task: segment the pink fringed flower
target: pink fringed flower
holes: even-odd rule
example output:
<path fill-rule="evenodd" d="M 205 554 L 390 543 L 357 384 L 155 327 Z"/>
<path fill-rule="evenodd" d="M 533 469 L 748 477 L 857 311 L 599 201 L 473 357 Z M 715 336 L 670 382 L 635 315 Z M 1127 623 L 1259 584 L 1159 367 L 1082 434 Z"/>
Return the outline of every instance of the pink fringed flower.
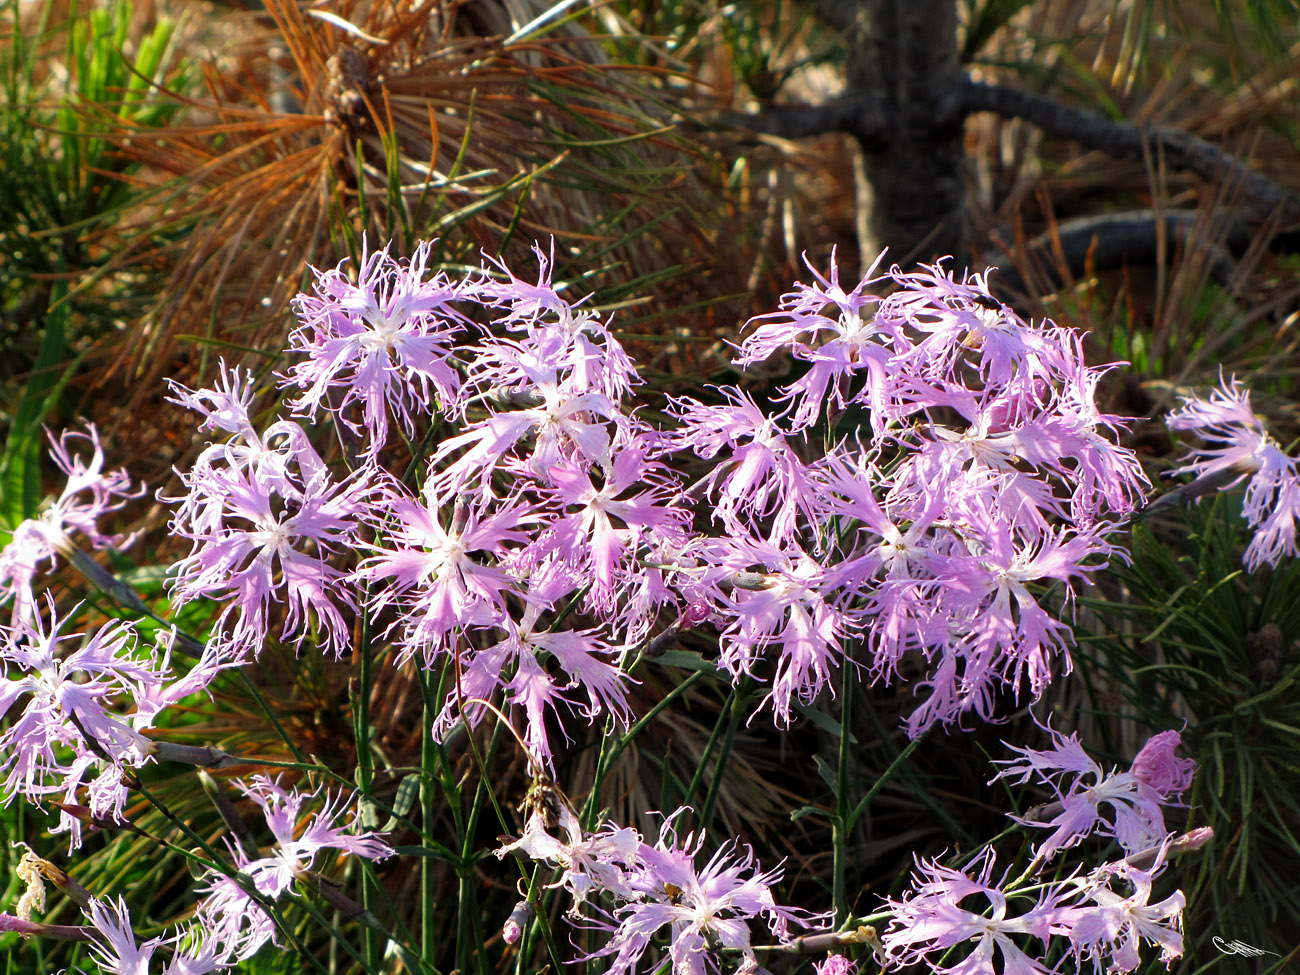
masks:
<path fill-rule="evenodd" d="M 1300 554 L 1297 544 L 1297 523 L 1300 519 L 1300 462 L 1284 453 L 1251 409 L 1249 392 L 1232 377 L 1204 399 L 1193 396 L 1184 397 L 1184 406 L 1169 417 L 1168 425 L 1173 429 L 1193 432 L 1213 446 L 1188 449 L 1187 463 L 1172 473 L 1193 475 L 1197 480 L 1185 490 L 1195 497 L 1198 483 L 1210 485 L 1222 477 L 1236 475 L 1231 484 L 1248 478 L 1242 514 L 1256 532 L 1243 557 L 1247 568 L 1254 571 L 1264 564 L 1276 565 L 1282 557 Z"/>
<path fill-rule="evenodd" d="M 924 964 L 936 975 L 1046 975 L 1048 969 L 1035 957 L 1044 954 L 1049 936 L 1063 909 L 1062 904 L 1074 891 L 1054 886 L 1040 892 L 1026 910 L 1013 911 L 1011 899 L 991 877 L 996 855 L 989 846 L 964 870 L 949 868 L 932 861 L 917 860 L 912 888 L 900 901 L 888 901 L 894 913 L 889 929 L 881 937 L 887 953 L 898 965 Z M 949 949 L 964 945 L 971 946 L 968 954 L 947 968 L 938 964 Z M 1033 955 L 1026 952 L 1036 940 L 1039 946 Z"/>
<path fill-rule="evenodd" d="M 724 844 L 701 870 L 693 862 L 704 843 L 704 835 L 688 834 L 683 842 L 678 839 L 672 823 L 685 810 L 679 810 L 666 819 L 656 845 L 641 844 L 639 855 L 640 867 L 628 881 L 634 896 L 615 910 L 612 921 L 593 923 L 592 927 L 610 930 L 614 937 L 588 958 L 612 957 L 609 975 L 632 975 L 654 935 L 666 926 L 670 928 L 668 952 L 675 975 L 697 975 L 722 969 L 712 954 L 720 948 L 740 951 L 742 972 L 757 971 L 757 962 L 751 941 L 749 921 L 762 915 L 773 936 L 786 938 L 790 923 L 805 925 L 812 919 L 803 912 L 777 904 L 770 886 L 780 879 L 781 867 L 759 872 L 753 851 L 747 848 L 743 854 L 735 843 Z"/>
<path fill-rule="evenodd" d="M 182 496 L 171 526 L 173 533 L 192 542 L 191 553 L 174 566 L 171 581 L 173 595 L 180 604 L 203 596 L 226 602 L 213 634 L 228 658 L 241 659 L 259 654 L 271 628 L 273 603 L 285 604 L 282 639 L 299 645 L 310 635 L 314 618 L 323 647 L 338 656 L 347 648 L 351 634 L 342 609 L 355 609 L 355 601 L 345 585 L 346 573 L 333 564 L 333 555 L 355 544 L 357 518 L 371 489 L 366 468 L 338 483 L 314 466 L 320 460 L 308 444 L 295 451 L 295 463 L 276 473 L 257 468 L 201 466 L 182 477 L 188 492 Z"/>
<path fill-rule="evenodd" d="M 124 536 L 106 535 L 99 531 L 98 522 L 105 514 L 118 510 L 131 498 L 140 496 L 143 489 L 133 488 L 129 476 L 122 470 L 104 471 L 105 457 L 97 429 L 87 424 L 86 432 L 66 431 L 57 438 L 47 431 L 51 444 L 50 457 L 67 478 L 59 495 L 37 518 L 25 520 L 14 529 L 8 542 L 0 552 L 0 603 L 13 597 L 12 618 L 15 622 L 31 618 L 37 611 L 33 582 L 43 564 L 52 563 L 57 555 L 73 546 L 72 533 L 77 531 L 96 549 L 125 544 Z M 86 441 L 92 450 L 88 461 L 73 450 L 77 441 Z"/>
<path fill-rule="evenodd" d="M 352 284 L 341 268 L 316 273 L 315 295 L 300 294 L 294 302 L 301 323 L 290 337 L 290 351 L 306 356 L 285 374 L 282 385 L 296 387 L 302 391 L 290 404 L 297 413 L 313 418 L 324 408 L 364 438 L 363 456 L 374 456 L 388 441 L 390 414 L 409 437 L 413 433 L 415 415 L 431 416 L 436 405 L 449 414 L 460 412 L 460 376 L 452 360 L 452 340 L 467 319 L 454 304 L 475 295 L 474 281 L 454 282 L 443 273 L 425 274 L 433 243 L 422 242 L 407 263 L 398 262 L 385 250 L 362 254 L 357 284 Z M 360 417 L 351 418 L 354 406 Z"/>
<path fill-rule="evenodd" d="M 1177 757 L 1174 753 L 1181 743 L 1181 734 L 1173 729 L 1153 735 L 1134 757 L 1130 771 L 1133 776 L 1167 800 L 1176 798 L 1190 786 L 1197 767 L 1194 759 Z"/>
<path fill-rule="evenodd" d="M 1084 751 L 1076 733 L 1068 737 L 1048 728 L 1054 746 L 1045 750 L 1011 746 L 1022 757 L 996 762 L 1005 766 L 993 780 L 1014 777 L 1021 784 L 1033 778 L 1055 790 L 1060 811 L 1046 823 L 1032 819 L 1019 820 L 1027 825 L 1054 830 L 1035 852 L 1046 859 L 1095 832 L 1115 837 L 1127 853 L 1135 853 L 1160 844 L 1167 835 L 1161 806 L 1169 804 L 1189 785 L 1196 763 L 1172 755 L 1180 740 L 1177 732 L 1165 732 L 1153 737 L 1139 753 L 1129 772 L 1106 771 Z"/>

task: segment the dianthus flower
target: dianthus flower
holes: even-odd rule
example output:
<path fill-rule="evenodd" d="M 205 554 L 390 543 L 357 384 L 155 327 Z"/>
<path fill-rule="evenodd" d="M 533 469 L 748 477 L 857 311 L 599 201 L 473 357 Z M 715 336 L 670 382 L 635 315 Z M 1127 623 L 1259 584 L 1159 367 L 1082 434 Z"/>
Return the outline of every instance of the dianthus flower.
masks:
<path fill-rule="evenodd" d="M 239 961 L 248 960 L 267 943 L 278 943 L 275 922 L 254 896 L 233 878 L 222 873 L 209 872 L 198 890 L 201 898 L 195 911 L 201 925 L 232 959 Z M 235 842 L 229 846 L 232 865 L 241 872 L 256 859 Z"/>
<path fill-rule="evenodd" d="M 1007 876 L 995 883 L 990 880 L 994 854 L 990 846 L 962 871 L 918 859 L 912 887 L 901 900 L 888 900 L 894 918 L 881 939 L 891 960 L 900 965 L 925 964 L 938 975 L 1044 975 L 1051 971 L 1044 962 L 1054 939 L 1070 952 L 1076 967 L 1090 959 L 1097 974 L 1134 972 L 1140 962 L 1139 949 L 1143 941 L 1159 946 L 1165 964 L 1182 954 L 1181 918 L 1186 899 L 1180 890 L 1157 903 L 1150 903 L 1153 879 L 1163 871 L 1168 842 L 1161 842 L 1149 867 L 1143 870 L 1129 861 L 1106 864 L 1086 876 L 1072 875 L 1059 880 L 1036 883 L 1036 899 L 1005 887 Z M 970 951 L 949 967 L 938 965 L 948 952 L 965 944 Z M 1010 904 L 1024 900 L 1035 900 L 1032 906 L 1010 917 Z M 1113 888 L 1122 881 L 1133 888 L 1126 896 Z"/>
<path fill-rule="evenodd" d="M 814 963 L 814 972 L 818 975 L 857 975 L 859 965 L 843 955 L 839 954 L 831 954 L 821 961 Z"/>
<path fill-rule="evenodd" d="M 314 418 L 320 409 L 326 409 L 364 438 L 362 456 L 371 457 L 387 444 L 390 412 L 407 435 L 414 435 L 414 413 L 430 416 L 436 406 L 453 415 L 460 411 L 460 378 L 450 350 L 456 331 L 469 320 L 456 307 L 456 302 L 476 296 L 475 281 L 454 282 L 442 273 L 426 275 L 432 242 L 422 242 L 405 265 L 389 255 L 388 250 L 362 254 L 357 284 L 351 283 L 340 268 L 316 273 L 315 295 L 299 294 L 294 303 L 301 324 L 290 336 L 290 351 L 307 356 L 287 370 L 282 385 L 303 390 L 290 404 L 296 413 Z M 352 406 L 360 407 L 360 421 L 349 417 Z"/>
<path fill-rule="evenodd" d="M 1181 743 L 1181 736 L 1178 731 L 1168 730 L 1152 736 L 1136 754 L 1131 764 L 1130 773 L 1161 796 L 1168 799 L 1176 798 L 1190 786 L 1196 771 L 1196 763 L 1194 759 L 1177 757 L 1174 753 Z"/>
<path fill-rule="evenodd" d="M 1248 478 L 1242 514 L 1256 532 L 1244 555 L 1244 563 L 1252 572 L 1264 564 L 1276 565 L 1284 555 L 1298 555 L 1296 532 L 1300 513 L 1300 461 L 1284 453 L 1251 409 L 1249 392 L 1232 377 L 1206 399 L 1185 395 L 1183 407 L 1168 418 L 1169 428 L 1193 432 L 1209 443 L 1222 445 L 1188 449 L 1185 465 L 1176 469 L 1172 474 L 1191 474 L 1197 479 L 1189 489 L 1194 495 L 1196 484 L 1235 474 L 1234 484 Z"/>
<path fill-rule="evenodd" d="M 467 425 L 461 434 L 442 440 L 434 454 L 429 485 L 439 499 L 450 499 L 477 479 L 481 490 L 490 494 L 493 476 L 504 467 L 542 477 L 557 463 L 571 459 L 583 464 L 610 464 L 636 426 L 619 404 L 639 379 L 629 357 L 596 313 L 575 307 L 559 296 L 548 279 L 548 259 L 535 248 L 542 269 L 538 285 L 525 284 L 507 271 L 508 281 L 486 280 L 481 287 L 489 311 L 501 311 L 494 323 L 519 337 L 491 335 L 466 351 L 465 386 L 486 409 L 488 415 Z"/>
<path fill-rule="evenodd" d="M 589 588 L 585 605 L 605 619 L 618 611 L 616 596 L 642 568 L 635 559 L 643 539 L 683 532 L 691 512 L 672 503 L 672 493 L 678 487 L 675 473 L 661 463 L 648 459 L 649 445 L 639 437 L 620 450 L 609 464 L 592 468 L 574 459 L 563 460 L 537 475 L 537 489 L 544 509 L 557 513 L 532 548 L 533 557 L 554 556 Z"/>
<path fill-rule="evenodd" d="M 419 654 L 428 663 L 447 647 L 453 637 L 467 628 L 495 625 L 506 616 L 505 595 L 519 582 L 504 564 L 508 556 L 527 538 L 526 528 L 538 520 L 531 506 L 515 499 L 495 503 L 458 501 L 446 516 L 426 485 L 423 499 L 413 498 L 395 478 L 381 478 L 372 511 L 386 535 L 387 544 L 372 546 L 373 554 L 359 565 L 354 576 L 372 585 L 372 608 L 398 607 L 400 614 L 395 624 L 401 626 L 400 652 L 403 658 Z"/>
<path fill-rule="evenodd" d="M 1031 819 L 1018 820 L 1028 825 L 1054 831 L 1036 850 L 1037 855 L 1048 859 L 1061 849 L 1072 846 L 1095 831 L 1115 838 L 1126 852 L 1135 853 L 1159 844 L 1167 835 L 1161 806 L 1175 803 L 1178 795 L 1190 785 L 1196 763 L 1172 755 L 1180 740 L 1178 732 L 1168 731 L 1152 737 L 1135 758 L 1129 772 L 1105 771 L 1083 748 L 1076 733 L 1068 737 L 1048 728 L 1054 747 L 1044 750 L 1009 745 L 1022 757 L 995 762 L 1005 766 L 993 780 L 1018 776 L 1013 780 L 1022 784 L 1032 777 L 1054 789 L 1058 801 L 1046 811 L 1058 811 L 1047 823 Z"/>
<path fill-rule="evenodd" d="M 1090 877 L 1083 894 L 1093 905 L 1073 908 L 1061 921 L 1061 929 L 1067 933 L 1077 961 L 1091 959 L 1096 974 L 1133 972 L 1140 964 L 1140 946 L 1144 942 L 1160 947 L 1162 961 L 1168 966 L 1183 951 L 1182 917 L 1186 897 L 1180 889 L 1159 902 L 1151 903 L 1153 878 L 1163 871 L 1168 842 L 1161 844 L 1152 867 L 1144 870 L 1122 862 L 1111 869 L 1107 866 Z M 1131 893 L 1122 895 L 1111 888 L 1119 880 L 1125 881 L 1133 888 Z"/>
<path fill-rule="evenodd" d="M 169 938 L 157 937 L 138 944 L 131 926 L 131 918 L 125 902 L 120 898 L 114 903 L 92 898 L 85 913 L 93 930 L 91 951 L 100 972 L 106 975 L 148 975 L 153 954 L 161 947 L 170 948 L 173 953 L 160 975 L 202 975 L 229 967 L 231 960 L 211 934 L 195 928 L 181 931 Z"/>
<path fill-rule="evenodd" d="M 116 620 L 106 623 L 68 653 L 63 647 L 83 636 L 61 632 L 68 620 L 58 618 L 51 604 L 47 626 L 38 615 L 19 629 L 0 626 L 0 657 L 9 676 L 0 677 L 0 718 L 8 717 L 7 727 L 0 734 L 0 773 L 4 773 L 4 793 L 6 801 L 21 793 L 34 802 L 61 791 L 74 794 L 84 775 L 101 762 L 140 765 L 147 754 L 147 740 L 112 710 L 120 701 L 127 702 L 141 685 L 159 682 L 163 676 L 152 662 L 135 659 L 135 635 L 130 625 Z M 79 835 L 73 835 L 73 846 L 78 845 Z"/>
<path fill-rule="evenodd" d="M 828 683 L 832 670 L 840 665 L 844 654 L 840 643 L 854 628 L 854 621 L 837 604 L 833 597 L 846 567 L 828 569 L 793 543 L 780 546 L 741 535 L 716 541 L 713 558 L 725 558 L 732 568 L 729 594 L 720 594 L 714 602 L 718 619 L 726 622 L 721 634 L 719 664 L 737 680 L 742 674 L 755 675 L 767 650 L 775 650 L 776 660 L 771 689 L 764 703 L 771 702 L 776 722 L 788 726 L 795 702 L 809 704 Z"/>
<path fill-rule="evenodd" d="M 36 804 L 57 797 L 59 820 L 51 833 L 67 833 L 72 850 L 82 845 L 83 814 L 92 821 L 119 822 L 129 795 L 128 772 L 152 760 L 157 745 L 144 735 L 161 711 L 207 686 L 226 662 L 210 652 L 185 674 L 173 679 L 170 652 L 160 656 L 155 648 L 142 648 L 130 623 L 112 620 L 88 634 L 65 634 L 70 617 L 60 617 L 47 599 L 48 625 L 39 614 L 18 627 L 0 627 L 0 717 L 9 719 L 0 737 L 0 766 L 6 803 L 20 793 Z"/>
<path fill-rule="evenodd" d="M 591 927 L 612 932 L 611 940 L 587 958 L 611 958 L 609 975 L 632 975 L 653 938 L 664 926 L 670 927 L 668 951 L 674 975 L 702 975 L 707 971 L 722 971 L 713 951 L 730 948 L 741 953 L 740 972 L 756 972 L 758 965 L 751 942 L 749 921 L 762 915 L 773 936 L 785 939 L 791 922 L 806 926 L 812 919 L 799 910 L 778 905 L 770 888 L 782 876 L 780 867 L 765 872 L 759 871 L 751 848 L 742 854 L 735 843 L 724 844 L 701 870 L 693 863 L 705 840 L 703 833 L 679 841 L 672 823 L 684 810 L 679 810 L 666 818 L 656 845 L 640 844 L 638 866 L 627 881 L 635 897 L 615 909 L 609 921 L 594 921 Z"/>
<path fill-rule="evenodd" d="M 180 475 L 189 484 L 210 476 L 238 472 L 275 493 L 292 496 L 300 493 L 302 483 L 325 473 L 325 465 L 300 425 L 280 418 L 259 431 L 249 414 L 255 398 L 252 373 L 227 366 L 223 359 L 218 361 L 219 373 L 212 386 L 194 390 L 170 380 L 171 395 L 168 400 L 202 416 L 199 431 L 221 431 L 228 436 L 207 444 L 196 458 L 189 472 Z M 222 501 L 207 494 L 193 492 L 171 500 L 179 504 L 176 519 L 207 529 L 221 524 Z"/>
<path fill-rule="evenodd" d="M 500 259 L 484 253 L 485 260 L 497 270 L 493 275 L 485 279 L 482 290 L 486 301 L 506 309 L 506 314 L 498 319 L 499 323 L 518 330 L 535 327 L 539 324 L 558 320 L 565 323 L 570 317 L 576 303 L 562 296 L 553 281 L 554 243 L 552 238 L 548 253 L 535 243 L 531 249 L 538 263 L 538 281 L 534 284 L 519 277 Z"/>
<path fill-rule="evenodd" d="M 356 816 L 341 826 L 337 821 L 349 803 L 342 796 L 326 794 L 316 810 L 305 812 L 308 802 L 317 799 L 320 793 L 285 789 L 278 780 L 260 774 L 241 786 L 246 796 L 261 807 L 274 840 L 269 856 L 259 857 L 236 842 L 229 847 L 234 866 L 251 880 L 257 893 L 276 900 L 299 878 L 308 874 L 321 853 L 332 850 L 379 861 L 393 855 L 393 849 L 378 833 L 357 830 Z M 239 961 L 249 958 L 265 944 L 276 940 L 274 922 L 250 892 L 226 874 L 213 872 L 208 875 L 197 913 L 204 927 L 224 950 Z"/>
<path fill-rule="evenodd" d="M 142 489 L 132 489 L 130 478 L 123 470 L 104 472 L 105 457 L 97 429 L 91 423 L 84 432 L 66 431 L 57 438 L 47 431 L 51 446 L 50 456 L 67 478 L 58 497 L 36 518 L 23 521 L 14 529 L 8 542 L 0 552 L 0 602 L 13 597 L 12 620 L 16 623 L 33 616 L 37 611 L 33 581 L 43 563 L 52 563 L 57 555 L 73 546 L 71 532 L 79 532 L 96 549 L 125 544 L 124 536 L 103 534 L 98 527 L 99 519 L 106 514 L 118 510 L 130 499 L 141 495 Z M 89 462 L 74 452 L 73 445 L 78 440 L 87 441 L 92 449 Z"/>
<path fill-rule="evenodd" d="M 428 481 L 441 499 L 450 498 L 470 487 L 475 478 L 485 491 L 503 459 L 528 437 L 533 438 L 523 459 L 527 468 L 534 472 L 543 472 L 567 456 L 576 456 L 589 463 L 610 461 L 612 443 L 609 422 L 620 416 L 616 405 L 604 394 L 596 392 L 574 393 L 559 383 L 543 380 L 536 390 L 540 406 L 506 411 L 491 411 L 488 417 L 470 424 L 466 431 L 440 442 L 431 459 L 437 466 L 463 448 L 469 449 Z"/>
<path fill-rule="evenodd" d="M 989 846 L 963 870 L 943 866 L 935 861 L 917 860 L 910 889 L 901 900 L 888 900 L 894 919 L 880 938 L 890 959 L 898 965 L 924 964 L 937 975 L 1045 975 L 1050 970 L 1037 958 L 1045 953 L 1049 937 L 1066 909 L 1063 905 L 1074 892 L 1069 886 L 1051 886 L 1041 891 L 1027 910 L 1011 912 L 1012 898 L 1000 888 L 1006 879 L 990 882 L 996 856 Z M 971 952 L 946 968 L 938 962 L 951 948 L 969 944 Z M 1033 956 L 1027 952 L 1027 939 L 1036 939 L 1040 946 Z"/>
<path fill-rule="evenodd" d="M 529 359 L 552 366 L 574 393 L 599 392 L 617 403 L 640 381 L 634 363 L 599 313 L 582 305 L 586 298 L 571 300 L 563 297 L 552 279 L 554 239 L 549 254 L 534 243 L 533 252 L 539 267 L 537 284 L 531 284 L 518 277 L 497 258 L 487 257 L 494 270 L 488 268 L 479 289 L 483 303 L 498 312 L 492 322 L 510 332 L 523 333 L 527 337 L 512 347 L 522 353 L 519 364 Z M 530 383 L 521 375 L 512 375 L 510 342 L 495 340 L 482 348 L 484 358 L 470 367 L 478 387 L 519 392 Z M 503 353 L 496 369 L 491 366 L 494 350 Z"/>
<path fill-rule="evenodd" d="M 204 596 L 226 603 L 213 632 L 228 658 L 257 656 L 269 632 L 271 603 L 283 602 L 287 605 L 282 634 L 284 641 L 300 644 L 309 636 L 312 616 L 319 625 L 323 647 L 338 656 L 347 648 L 351 631 L 339 607 L 355 609 L 355 602 L 343 584 L 347 573 L 331 564 L 332 556 L 353 544 L 358 516 L 371 489 L 367 480 L 371 473 L 364 468 L 342 482 L 334 482 L 324 470 L 286 481 L 245 468 L 208 466 L 181 476 L 188 490 L 171 522 L 173 533 L 194 543 L 189 555 L 174 565 L 171 584 L 174 597 L 179 604 Z"/>
<path fill-rule="evenodd" d="M 969 621 L 970 652 L 977 659 L 989 659 L 1009 684 L 1018 689 L 1022 675 L 1027 677 L 1031 692 L 1036 699 L 1051 680 L 1050 655 L 1060 653 L 1068 663 L 1066 645 L 1070 628 L 1043 608 L 1028 588 L 1030 584 L 1049 579 L 1062 583 L 1068 594 L 1071 578 L 1084 575 L 1086 561 L 1106 558 L 1113 548 L 1096 534 L 1046 530 L 1040 533 L 1024 532 L 1018 536 L 992 516 L 970 536 L 977 543 L 964 550 L 956 547 L 933 563 L 937 565 L 936 575 L 948 585 L 941 597 L 946 609 L 955 618 Z M 967 679 L 977 684 L 982 678 L 968 673 Z"/>
<path fill-rule="evenodd" d="M 278 780 L 264 775 L 256 775 L 242 788 L 246 796 L 262 808 L 266 822 L 275 839 L 272 855 L 245 863 L 241 869 L 252 878 L 257 889 L 268 896 L 277 897 L 287 889 L 300 874 L 309 869 L 321 851 L 336 850 L 372 860 L 383 860 L 394 853 L 391 847 L 378 833 L 357 830 L 356 815 L 345 825 L 335 824 L 350 802 L 340 796 L 326 794 L 317 809 L 303 815 L 308 802 L 318 798 L 318 792 L 290 791 L 281 786 Z"/>
<path fill-rule="evenodd" d="M 716 465 L 705 481 L 716 502 L 712 517 L 730 532 L 754 533 L 762 519 L 770 518 L 772 539 L 779 542 L 798 537 L 798 515 L 815 522 L 816 514 L 812 504 L 813 487 L 807 469 L 776 420 L 766 414 L 748 393 L 734 387 L 721 387 L 717 390 L 730 403 L 712 406 L 684 396 L 672 403 L 681 427 L 669 437 L 677 447 L 690 449 L 700 458 L 713 458 L 725 447 L 731 457 Z"/>
<path fill-rule="evenodd" d="M 779 311 L 757 316 L 746 324 L 752 329 L 741 344 L 735 364 L 743 367 L 760 362 L 779 351 L 788 351 L 794 358 L 811 363 L 803 377 L 785 387 L 783 398 L 791 401 L 792 426 L 796 431 L 810 426 L 820 417 L 825 403 L 841 412 L 852 399 L 848 388 L 856 373 L 867 371 L 866 398 L 872 409 L 872 423 L 879 433 L 890 416 L 886 401 L 887 373 L 894 355 L 907 348 L 899 319 L 873 314 L 881 299 L 869 289 L 878 284 L 888 285 L 889 276 L 874 276 L 884 256 L 880 256 L 856 286 L 847 291 L 841 286 L 833 252 L 829 274 L 824 277 L 809 263 L 815 284 L 795 283 L 795 290 L 781 297 Z"/>
<path fill-rule="evenodd" d="M 634 896 L 627 882 L 629 873 L 638 863 L 640 836 L 633 828 L 610 825 L 594 833 L 585 833 L 572 809 L 564 801 L 553 811 L 541 802 L 532 812 L 520 838 L 495 850 L 499 859 L 516 850 L 532 859 L 546 862 L 561 869 L 561 876 L 550 886 L 566 888 L 574 899 L 567 913 L 577 917 L 589 894 L 606 891 L 626 899 Z"/>
<path fill-rule="evenodd" d="M 592 629 L 558 630 L 538 623 L 544 607 L 538 602 L 530 599 L 519 622 L 507 615 L 494 623 L 506 633 L 497 643 L 480 650 L 461 651 L 461 673 L 457 694 L 449 700 L 435 723 L 435 733 L 441 736 L 451 729 L 459 717 L 476 724 L 484 712 L 478 701 L 489 699 L 497 690 L 503 690 L 506 702 L 523 710 L 523 737 L 538 765 L 553 768 L 551 732 L 557 725 L 564 734 L 564 721 L 559 719 L 560 709 L 577 710 L 590 720 L 604 712 L 625 727 L 631 718 L 627 697 L 630 677 L 611 661 L 615 650 Z M 588 702 L 585 707 L 572 700 L 565 692 L 583 690 Z M 541 661 L 553 657 L 564 677 Z"/>

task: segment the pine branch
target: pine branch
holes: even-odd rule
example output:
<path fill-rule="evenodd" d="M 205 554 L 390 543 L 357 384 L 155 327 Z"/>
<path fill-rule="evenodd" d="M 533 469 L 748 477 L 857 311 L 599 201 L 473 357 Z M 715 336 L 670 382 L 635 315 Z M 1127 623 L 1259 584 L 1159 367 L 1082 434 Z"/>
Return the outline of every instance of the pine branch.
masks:
<path fill-rule="evenodd" d="M 868 94 L 816 105 L 773 105 L 753 113 L 729 111 L 717 113 L 711 120 L 713 125 L 744 129 L 756 133 L 791 140 L 809 138 L 831 132 L 849 133 L 861 138 L 875 138 L 884 132 L 885 122 L 879 99 Z"/>
<path fill-rule="evenodd" d="M 1000 296 L 1011 297 L 1031 290 L 1054 293 L 1086 274 L 1110 270 L 1124 265 L 1147 266 L 1156 264 L 1162 247 L 1202 251 L 1206 276 L 1221 286 L 1232 287 L 1237 266 L 1233 256 L 1243 253 L 1251 243 L 1253 232 L 1243 223 L 1231 220 L 1207 223 L 1204 213 L 1179 210 L 1157 213 L 1148 209 L 1128 213 L 1099 215 L 1061 223 L 1057 228 L 1028 242 L 1022 250 L 1023 263 L 1014 261 L 1009 253 L 990 255 L 988 263 L 1001 269 L 989 281 Z M 1029 273 L 1030 281 L 1017 269 L 1018 262 Z"/>
<path fill-rule="evenodd" d="M 1245 216 L 1256 223 L 1278 218 L 1283 228 L 1300 227 L 1300 197 L 1213 145 L 1186 132 L 1138 123 L 1117 123 L 1097 113 L 1069 106 L 1045 96 L 967 79 L 960 84 L 961 100 L 965 113 L 989 111 L 1002 116 L 1024 119 L 1056 137 L 1070 139 L 1120 159 L 1142 160 L 1147 151 L 1160 154 L 1168 166 L 1194 173 L 1209 181 L 1229 183 L 1240 195 Z"/>

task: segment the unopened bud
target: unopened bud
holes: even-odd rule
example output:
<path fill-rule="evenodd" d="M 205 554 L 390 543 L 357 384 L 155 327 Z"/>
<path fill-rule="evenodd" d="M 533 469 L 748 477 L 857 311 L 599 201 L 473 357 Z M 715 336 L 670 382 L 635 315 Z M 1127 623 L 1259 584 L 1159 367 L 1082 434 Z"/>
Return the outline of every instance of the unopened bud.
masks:
<path fill-rule="evenodd" d="M 515 945 L 520 939 L 523 932 L 523 926 L 530 921 L 532 914 L 531 904 L 526 900 L 521 900 L 515 906 L 502 927 L 502 933 L 503 941 L 508 945 Z"/>
<path fill-rule="evenodd" d="M 703 602 L 691 603 L 683 613 L 679 625 L 692 627 L 702 624 L 710 618 L 712 611 L 708 604 Z"/>
<path fill-rule="evenodd" d="M 1239 464 L 1227 469 L 1203 474 L 1187 484 L 1177 487 L 1154 498 L 1146 507 L 1144 515 L 1158 509 L 1189 503 L 1209 494 L 1214 493 L 1246 475 L 1255 473 L 1259 469 L 1257 464 L 1253 467 Z"/>
<path fill-rule="evenodd" d="M 1214 830 L 1209 825 L 1191 830 L 1176 839 L 1170 844 L 1170 854 L 1176 854 L 1190 852 L 1200 849 L 1214 838 Z"/>
<path fill-rule="evenodd" d="M 1181 835 L 1164 844 L 1139 851 L 1125 858 L 1121 863 L 1129 867 L 1144 871 L 1150 870 L 1161 860 L 1167 860 L 1199 849 L 1208 843 L 1213 837 L 1213 828 L 1208 826 L 1198 828 Z"/>
<path fill-rule="evenodd" d="M 755 591 L 761 591 L 770 587 L 773 581 L 772 577 L 767 574 L 749 571 L 737 572 L 730 580 L 732 586 L 739 589 Z"/>
<path fill-rule="evenodd" d="M 78 925 L 51 925 L 31 921 L 5 913 L 0 913 L 0 932 L 14 932 L 26 937 L 36 936 L 59 940 L 83 942 L 92 941 L 97 933 L 93 927 Z"/>
<path fill-rule="evenodd" d="M 674 624 L 666 628 L 649 642 L 642 653 L 647 658 L 656 658 L 661 656 L 676 644 L 681 634 L 681 626 Z"/>
<path fill-rule="evenodd" d="M 51 804 L 67 815 L 75 818 L 97 830 L 114 831 L 128 831 L 161 842 L 128 820 L 114 814 L 106 815 L 95 814 L 90 808 L 83 805 L 56 802 Z"/>
<path fill-rule="evenodd" d="M 246 764 L 246 760 L 239 758 L 213 746 L 193 746 L 161 740 L 150 741 L 150 753 L 159 761 L 169 761 L 194 766 L 201 769 L 218 770 Z"/>
<path fill-rule="evenodd" d="M 458 495 L 454 502 L 450 529 L 449 533 L 454 536 L 459 536 L 464 530 L 468 522 L 470 510 L 463 495 Z"/>
<path fill-rule="evenodd" d="M 642 654 L 648 658 L 655 658 L 663 655 L 676 644 L 683 631 L 691 629 L 708 620 L 712 614 L 711 608 L 705 602 L 696 602 L 688 606 L 679 617 L 677 621 L 666 628 L 646 644 Z"/>

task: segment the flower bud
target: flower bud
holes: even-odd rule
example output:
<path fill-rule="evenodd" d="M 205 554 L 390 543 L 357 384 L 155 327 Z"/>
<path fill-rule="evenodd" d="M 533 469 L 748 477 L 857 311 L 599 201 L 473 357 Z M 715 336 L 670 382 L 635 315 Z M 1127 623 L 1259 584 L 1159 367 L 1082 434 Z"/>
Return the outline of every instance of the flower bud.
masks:
<path fill-rule="evenodd" d="M 503 924 L 502 933 L 503 940 L 508 945 L 513 945 L 519 942 L 522 935 L 524 925 L 532 918 L 532 905 L 526 900 L 521 900 L 514 907 L 511 913 Z"/>

